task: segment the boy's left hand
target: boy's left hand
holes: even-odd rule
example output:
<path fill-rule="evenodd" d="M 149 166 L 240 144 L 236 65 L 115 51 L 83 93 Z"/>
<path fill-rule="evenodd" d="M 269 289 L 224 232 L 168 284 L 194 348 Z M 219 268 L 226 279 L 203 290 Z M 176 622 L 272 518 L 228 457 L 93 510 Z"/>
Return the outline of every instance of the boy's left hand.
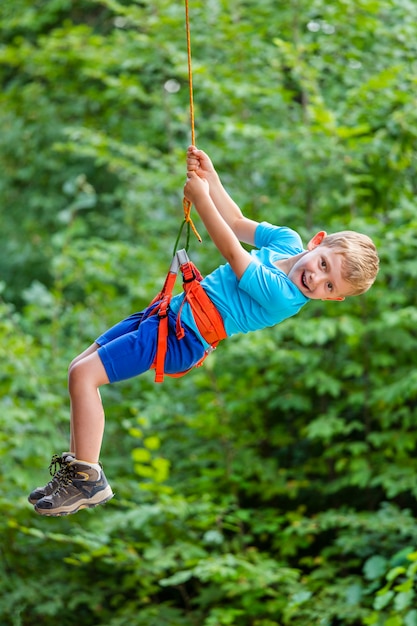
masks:
<path fill-rule="evenodd" d="M 209 184 L 205 179 L 201 178 L 197 175 L 195 171 L 187 171 L 187 178 L 186 182 L 184 186 L 184 195 L 188 200 L 194 204 L 198 201 L 199 198 L 209 195 Z"/>

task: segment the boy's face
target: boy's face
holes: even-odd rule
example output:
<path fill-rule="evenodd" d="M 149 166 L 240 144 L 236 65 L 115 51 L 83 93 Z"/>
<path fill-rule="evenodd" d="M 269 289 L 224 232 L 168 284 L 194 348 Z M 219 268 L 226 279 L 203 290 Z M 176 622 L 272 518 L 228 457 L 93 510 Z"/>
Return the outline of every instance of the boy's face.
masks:
<path fill-rule="evenodd" d="M 342 278 L 342 268 L 343 256 L 332 249 L 324 245 L 320 245 L 326 233 L 320 232 L 308 243 L 308 251 L 297 259 L 288 273 L 288 277 L 300 290 L 305 296 L 311 299 L 332 300 L 343 300 L 352 290 L 352 286 Z"/>

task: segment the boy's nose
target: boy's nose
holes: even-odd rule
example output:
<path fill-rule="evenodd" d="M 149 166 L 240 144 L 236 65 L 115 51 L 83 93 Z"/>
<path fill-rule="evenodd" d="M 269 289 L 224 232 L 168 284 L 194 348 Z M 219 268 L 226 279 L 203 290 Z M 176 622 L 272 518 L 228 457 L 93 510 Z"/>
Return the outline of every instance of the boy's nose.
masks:
<path fill-rule="evenodd" d="M 326 276 L 319 273 L 312 272 L 310 278 L 309 284 L 312 289 L 316 289 L 320 287 L 324 284 L 327 279 L 327 277 Z"/>

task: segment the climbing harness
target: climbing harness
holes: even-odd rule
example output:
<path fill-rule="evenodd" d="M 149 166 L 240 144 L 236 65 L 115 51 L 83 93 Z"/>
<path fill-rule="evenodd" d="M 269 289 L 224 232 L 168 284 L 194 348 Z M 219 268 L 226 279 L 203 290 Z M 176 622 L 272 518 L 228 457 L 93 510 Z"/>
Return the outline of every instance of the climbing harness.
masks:
<path fill-rule="evenodd" d="M 176 251 L 162 289 L 150 304 L 143 318 L 156 313 L 159 317 L 158 335 L 156 356 L 152 366 L 155 370 L 155 382 L 163 382 L 165 373 L 164 369 L 168 334 L 168 312 L 174 286 L 179 271 L 181 271 L 183 282 L 184 298 L 177 316 L 176 325 L 176 335 L 178 340 L 182 339 L 185 333 L 181 323 L 181 312 L 185 303 L 189 304 L 197 327 L 202 336 L 209 346 L 202 358 L 193 367 L 199 367 L 208 355 L 216 348 L 219 342 L 227 336 L 221 315 L 201 285 L 202 276 L 196 267 L 190 260 L 185 249 Z M 167 374 L 171 376 L 176 377 L 184 375 L 189 372 L 191 368 L 185 371 L 175 374 Z"/>

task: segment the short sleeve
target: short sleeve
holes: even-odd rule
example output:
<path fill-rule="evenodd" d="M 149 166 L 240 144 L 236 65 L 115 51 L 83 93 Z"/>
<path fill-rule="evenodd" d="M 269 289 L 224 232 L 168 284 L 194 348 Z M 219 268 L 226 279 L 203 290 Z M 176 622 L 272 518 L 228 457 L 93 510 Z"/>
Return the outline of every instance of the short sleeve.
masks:
<path fill-rule="evenodd" d="M 274 225 L 267 222 L 262 222 L 256 227 L 254 243 L 256 248 L 260 249 L 264 247 L 280 252 L 284 255 L 286 254 L 293 255 L 304 250 L 300 235 L 295 231 L 287 227 L 282 227 Z"/>

